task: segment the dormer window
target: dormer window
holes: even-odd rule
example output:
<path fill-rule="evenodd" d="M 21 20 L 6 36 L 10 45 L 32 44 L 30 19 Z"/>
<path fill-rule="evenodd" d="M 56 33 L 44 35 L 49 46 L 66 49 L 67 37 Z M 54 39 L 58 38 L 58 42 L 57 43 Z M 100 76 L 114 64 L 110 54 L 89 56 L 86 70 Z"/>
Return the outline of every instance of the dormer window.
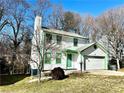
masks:
<path fill-rule="evenodd" d="M 46 43 L 51 43 L 52 41 L 52 35 L 47 33 L 46 36 Z"/>
<path fill-rule="evenodd" d="M 56 37 L 57 41 L 57 45 L 58 43 L 60 45 L 62 41 L 62 36 L 57 35 Z"/>
<path fill-rule="evenodd" d="M 74 46 L 78 46 L 78 39 L 76 38 L 74 38 L 73 43 L 74 41 Z"/>

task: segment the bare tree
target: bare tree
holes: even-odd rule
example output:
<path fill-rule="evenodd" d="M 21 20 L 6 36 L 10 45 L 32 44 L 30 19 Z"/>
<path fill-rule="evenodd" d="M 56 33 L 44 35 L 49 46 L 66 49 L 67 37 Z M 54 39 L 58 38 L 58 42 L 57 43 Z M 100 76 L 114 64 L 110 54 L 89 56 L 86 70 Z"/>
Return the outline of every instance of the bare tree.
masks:
<path fill-rule="evenodd" d="M 99 31 L 97 23 L 95 18 L 92 16 L 88 14 L 86 14 L 82 16 L 81 25 L 81 34 L 84 36 L 88 37 L 90 40 L 90 42 L 97 42 L 95 41 L 99 40 L 98 36 L 100 32 Z"/>
<path fill-rule="evenodd" d="M 124 8 L 123 6 L 118 8 L 114 8 L 110 10 L 109 10 L 100 16 L 97 21 L 99 25 L 99 30 L 100 30 L 102 35 L 106 36 L 107 40 L 106 42 L 108 45 L 110 55 L 116 58 L 117 60 L 117 66 L 119 70 L 120 68 L 119 60 L 121 60 L 122 51 L 124 46 L 124 37 L 123 39 L 124 35 L 124 18 L 123 20 L 124 16 Z M 105 42 L 104 40 L 103 42 Z"/>
<path fill-rule="evenodd" d="M 87 37 L 89 37 L 89 36 L 91 32 L 92 28 L 91 23 L 92 25 L 92 17 L 89 15 L 83 15 L 82 17 L 81 24 L 82 22 L 81 29 L 81 34 L 82 34 Z"/>
<path fill-rule="evenodd" d="M 8 18 L 5 16 L 7 16 L 8 8 L 9 7 L 8 4 L 9 0 L 0 0 L 0 32 L 2 30 L 4 26 L 8 24 Z"/>
<path fill-rule="evenodd" d="M 75 32 L 75 33 L 80 34 L 81 32 L 80 33 L 81 29 L 81 18 L 80 14 L 76 13 L 74 13 L 75 26 L 74 28 Z"/>
<path fill-rule="evenodd" d="M 38 69 L 38 74 L 39 80 L 40 82 L 41 78 L 44 68 L 44 64 L 47 59 L 48 61 L 48 58 L 46 58 L 46 54 L 49 52 L 53 52 L 53 50 L 57 50 L 60 48 L 56 46 L 55 42 L 50 42 L 52 43 L 48 42 L 47 44 L 46 40 L 47 40 L 45 35 L 44 34 L 42 29 L 41 28 L 41 17 L 37 16 L 36 15 L 34 30 L 35 30 L 34 33 L 32 40 L 32 44 L 31 57 L 31 61 L 30 65 L 31 63 L 31 68 L 35 68 Z"/>
<path fill-rule="evenodd" d="M 12 57 L 13 71 L 14 71 L 15 60 L 16 62 L 19 58 L 20 48 L 21 46 L 20 45 L 22 42 L 25 34 L 25 30 L 28 26 L 25 24 L 26 20 L 27 14 L 26 14 L 29 7 L 28 3 L 24 0 L 9 0 L 8 5 L 9 3 L 8 15 L 9 13 L 8 17 L 8 21 L 7 21 L 9 25 L 7 25 L 7 33 L 4 31 L 2 31 L 3 36 L 6 36 L 9 40 L 11 42 L 10 47 L 12 51 Z"/>
<path fill-rule="evenodd" d="M 62 6 L 60 5 L 53 5 L 52 10 L 52 14 L 49 15 L 49 27 L 51 28 L 58 29 L 62 29 L 63 27 L 64 15 L 64 11 Z"/>
<path fill-rule="evenodd" d="M 48 13 L 49 15 L 48 10 L 51 6 L 51 4 L 50 0 L 36 0 L 36 1 L 32 6 L 32 11 L 31 16 L 33 20 L 35 19 L 36 15 L 37 15 L 41 16 L 43 21 L 42 24 L 45 26 L 47 26 L 48 22 L 47 24 L 48 20 Z"/>
<path fill-rule="evenodd" d="M 70 32 L 70 31 L 80 34 L 80 29 L 81 19 L 80 15 L 72 12 L 65 12 L 64 15 L 63 28 L 63 30 Z"/>

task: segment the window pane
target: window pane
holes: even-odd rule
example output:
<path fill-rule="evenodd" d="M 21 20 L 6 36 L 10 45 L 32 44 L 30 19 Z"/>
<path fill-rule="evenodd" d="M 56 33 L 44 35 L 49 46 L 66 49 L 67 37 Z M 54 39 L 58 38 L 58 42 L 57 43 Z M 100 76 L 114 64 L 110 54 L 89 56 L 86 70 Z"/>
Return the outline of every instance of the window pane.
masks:
<path fill-rule="evenodd" d="M 51 54 L 50 53 L 46 53 L 45 58 L 45 62 L 46 64 L 50 64 L 51 60 Z"/>
<path fill-rule="evenodd" d="M 77 46 L 78 44 L 78 39 L 74 38 L 73 43 L 74 41 L 74 46 Z"/>
<path fill-rule="evenodd" d="M 46 43 L 51 43 L 52 39 L 52 35 L 50 34 L 46 34 Z"/>
<path fill-rule="evenodd" d="M 56 53 L 56 63 L 61 63 L 61 53 Z"/>
<path fill-rule="evenodd" d="M 62 38 L 62 36 L 57 35 L 56 40 L 57 38 L 57 44 L 61 44 Z"/>

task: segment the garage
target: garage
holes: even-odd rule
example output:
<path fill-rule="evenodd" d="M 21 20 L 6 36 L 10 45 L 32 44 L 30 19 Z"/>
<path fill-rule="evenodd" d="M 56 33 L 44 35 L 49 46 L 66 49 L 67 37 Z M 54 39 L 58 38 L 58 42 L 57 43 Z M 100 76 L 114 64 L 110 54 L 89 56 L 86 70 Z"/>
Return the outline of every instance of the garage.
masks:
<path fill-rule="evenodd" d="M 101 69 L 105 69 L 105 57 L 103 56 L 88 56 L 86 57 L 85 58 L 85 68 L 84 66 L 85 70 L 92 70 Z"/>
<path fill-rule="evenodd" d="M 86 45 L 80 48 L 81 57 L 82 67 L 81 65 L 81 70 L 85 70 L 83 71 L 88 70 L 103 70 L 108 69 L 108 52 L 107 51 L 101 44 L 97 43 L 95 43 L 88 45 L 86 47 Z"/>

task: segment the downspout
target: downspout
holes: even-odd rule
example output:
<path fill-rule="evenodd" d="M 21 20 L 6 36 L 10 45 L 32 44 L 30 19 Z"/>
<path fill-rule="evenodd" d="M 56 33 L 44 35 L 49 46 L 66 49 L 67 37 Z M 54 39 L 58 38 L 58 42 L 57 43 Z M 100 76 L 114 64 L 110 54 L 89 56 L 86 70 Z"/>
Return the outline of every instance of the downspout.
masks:
<path fill-rule="evenodd" d="M 85 55 L 84 58 L 84 72 L 86 70 L 86 66 Z"/>
<path fill-rule="evenodd" d="M 80 51 L 81 60 L 80 65 L 81 74 L 82 72 L 82 63 L 83 65 L 82 59 L 82 55 Z"/>
<path fill-rule="evenodd" d="M 44 67 L 45 55 L 45 35 L 46 35 L 44 31 L 43 33 L 43 52 L 42 56 L 43 60 L 42 63 L 43 61 L 42 66 L 42 71 L 44 71 Z"/>

